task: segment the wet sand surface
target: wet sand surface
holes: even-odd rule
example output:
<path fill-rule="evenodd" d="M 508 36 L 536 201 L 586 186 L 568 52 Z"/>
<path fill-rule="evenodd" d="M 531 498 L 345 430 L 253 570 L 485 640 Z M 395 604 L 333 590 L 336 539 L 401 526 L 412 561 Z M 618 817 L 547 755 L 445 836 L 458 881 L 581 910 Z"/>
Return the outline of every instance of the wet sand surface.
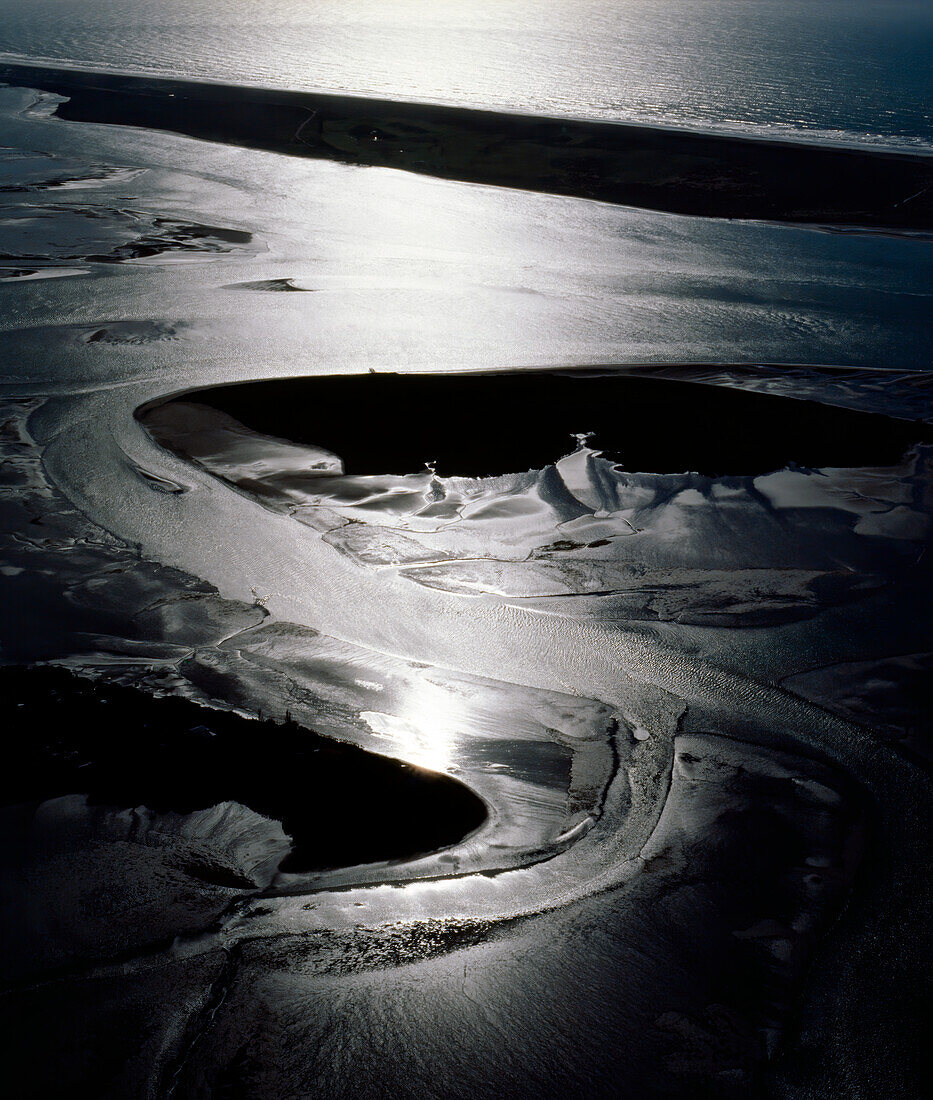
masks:
<path fill-rule="evenodd" d="M 24 1096 L 487 1097 L 837 1097 L 861 1081 L 887 1096 L 916 1096 L 928 900 L 929 708 L 930 614 L 930 381 L 923 369 L 927 241 L 645 216 L 619 208 L 310 162 L 127 127 L 87 125 L 53 116 L 56 99 L 3 88 L 12 142 L 56 154 L 43 178 L 68 214 L 37 217 L 2 289 L 9 368 L 0 427 L 0 578 L 3 662 L 54 662 L 113 685 L 283 721 L 463 782 L 489 809 L 486 824 L 446 849 L 391 863 L 279 870 L 285 830 L 255 810 L 92 807 L 72 792 L 11 819 L 5 839 L 15 850 L 28 832 L 41 869 L 35 928 L 54 927 L 80 965 L 7 985 L 0 1001 L 8 1061 Z M 531 451 L 532 423 L 497 445 L 495 471 L 457 423 L 502 425 L 476 379 L 444 378 L 427 405 L 453 425 L 449 433 L 418 435 L 424 404 L 379 400 L 383 387 L 427 385 L 394 373 L 625 363 L 632 374 L 651 344 L 628 462 L 624 416 L 601 440 L 532 373 L 514 405 L 548 421 L 548 451 Z M 163 916 L 141 950 L 131 916 L 108 919 L 114 880 L 87 892 L 94 860 L 147 882 L 139 898 Z M 191 881 L 192 866 L 250 875 L 258 893 Z M 276 382 L 275 400 L 219 404 L 257 375 Z M 43 210 L 42 190 L 5 197 L 12 233 L 24 229 L 24 200 Z M 726 408 L 741 411 L 740 466 L 725 456 Z M 23 186 L 43 187 L 40 160 L 25 160 Z M 333 388 L 327 415 L 313 405 L 316 384 Z M 450 466 L 423 450 L 450 438 Z M 753 336 L 781 353 L 762 368 Z M 817 413 L 791 397 L 844 407 Z M 652 397 L 670 394 L 671 424 Z"/>

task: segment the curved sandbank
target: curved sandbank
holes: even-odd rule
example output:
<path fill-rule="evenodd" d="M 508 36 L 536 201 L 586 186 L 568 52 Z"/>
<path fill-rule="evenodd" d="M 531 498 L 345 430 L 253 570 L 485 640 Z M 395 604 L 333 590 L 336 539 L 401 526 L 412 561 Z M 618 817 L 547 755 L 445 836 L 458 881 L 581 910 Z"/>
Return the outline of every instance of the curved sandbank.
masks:
<path fill-rule="evenodd" d="M 186 392 L 181 398 L 219 410 L 260 434 L 313 445 L 340 456 L 346 474 L 413 473 L 431 463 L 439 474 L 478 477 L 543 468 L 572 450 L 575 435 L 587 435 L 587 444 L 628 470 L 658 473 L 695 472 L 712 476 L 761 474 L 791 465 L 816 468 L 893 465 L 915 444 L 933 441 L 933 427 L 923 423 L 736 388 L 655 378 L 596 368 L 560 371 L 532 370 L 511 373 L 342 375 L 239 383 Z M 143 418 L 153 405 L 145 405 L 136 414 Z"/>
<path fill-rule="evenodd" d="M 203 139 L 293 155 L 396 168 L 454 180 L 561 194 L 688 215 L 780 221 L 917 232 L 933 230 L 933 157 L 709 134 L 644 126 L 515 114 L 433 105 L 87 71 L 38 65 L 0 63 L 0 80 L 68 97 L 55 111 L 61 119 L 161 129 Z"/>

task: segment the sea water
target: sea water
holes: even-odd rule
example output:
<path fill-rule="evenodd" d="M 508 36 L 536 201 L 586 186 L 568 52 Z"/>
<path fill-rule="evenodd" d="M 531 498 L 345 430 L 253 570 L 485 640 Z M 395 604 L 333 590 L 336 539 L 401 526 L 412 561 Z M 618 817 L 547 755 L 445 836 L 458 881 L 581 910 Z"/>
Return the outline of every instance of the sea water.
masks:
<path fill-rule="evenodd" d="M 492 0 L 266 0 L 260 6 L 248 0 L 0 0 L 0 52 L 81 62 L 102 67 L 288 88 L 319 89 L 495 108 L 793 136 L 933 149 L 933 6 L 924 0 Z"/>

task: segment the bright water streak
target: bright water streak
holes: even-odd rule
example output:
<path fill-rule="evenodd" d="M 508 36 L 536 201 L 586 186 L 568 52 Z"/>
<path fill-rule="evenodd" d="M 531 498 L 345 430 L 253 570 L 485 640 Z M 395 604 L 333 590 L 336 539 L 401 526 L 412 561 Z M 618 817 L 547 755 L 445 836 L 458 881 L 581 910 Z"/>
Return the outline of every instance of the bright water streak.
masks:
<path fill-rule="evenodd" d="M 58 189 L 41 217 L 20 195 L 7 195 L 4 235 L 19 258 L 12 266 L 88 271 L 65 278 L 0 282 L 9 381 L 61 384 L 161 375 L 165 392 L 185 387 L 196 363 L 208 365 L 216 380 L 326 370 L 419 369 L 649 361 L 814 363 L 921 369 L 930 365 L 929 312 L 933 273 L 933 247 L 925 240 L 678 217 L 552 196 L 452 184 L 389 170 L 356 169 L 115 128 L 87 128 L 34 117 L 5 123 L 6 141 L 107 165 L 147 166 L 146 173 L 82 189 Z M 151 258 L 134 264 L 81 266 L 81 259 L 122 244 L 126 210 L 253 232 L 253 243 L 222 256 L 174 255 L 171 276 Z M 264 293 L 247 285 L 285 278 L 314 293 Z M 105 341 L 84 342 L 105 321 L 124 325 Z M 31 97 L 11 89 L 2 96 L 13 110 Z M 179 173 L 174 165 L 198 163 L 199 174 Z"/>

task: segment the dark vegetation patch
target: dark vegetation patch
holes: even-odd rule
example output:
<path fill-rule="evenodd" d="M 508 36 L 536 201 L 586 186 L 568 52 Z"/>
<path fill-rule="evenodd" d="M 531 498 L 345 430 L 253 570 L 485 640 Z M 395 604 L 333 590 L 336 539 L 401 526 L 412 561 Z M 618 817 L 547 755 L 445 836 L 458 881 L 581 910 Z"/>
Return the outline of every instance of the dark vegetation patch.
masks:
<path fill-rule="evenodd" d="M 761 474 L 792 464 L 814 468 L 894 465 L 916 443 L 933 441 L 933 428 L 922 423 L 739 389 L 596 370 L 430 375 L 365 374 L 242 383 L 190 392 L 182 398 L 221 410 L 258 433 L 321 446 L 340 456 L 350 474 L 410 473 L 433 461 L 441 475 L 489 476 L 542 468 L 573 450 L 575 433 L 592 433 L 589 443 L 631 471 L 662 473 L 693 471 L 713 476 Z"/>
<path fill-rule="evenodd" d="M 398 168 L 443 178 L 556 193 L 685 214 L 929 231 L 933 226 L 933 161 L 929 157 L 689 132 L 638 125 L 533 116 L 470 109 L 117 74 L 79 72 L 44 66 L 1 64 L 0 79 L 70 97 L 56 109 L 60 118 L 161 129 L 199 138 L 287 154 Z"/>
<path fill-rule="evenodd" d="M 87 794 L 91 803 L 126 808 L 143 805 L 157 812 L 189 813 L 228 800 L 240 802 L 262 815 L 281 821 L 294 846 L 280 870 L 298 872 L 410 857 L 456 843 L 483 823 L 487 815 L 483 802 L 460 782 L 320 736 L 291 722 L 256 721 L 208 709 L 181 698 L 157 698 L 135 688 L 85 680 L 62 668 L 0 668 L 0 715 L 5 733 L 5 764 L 0 781 L 0 805 L 37 802 L 73 793 Z"/>

